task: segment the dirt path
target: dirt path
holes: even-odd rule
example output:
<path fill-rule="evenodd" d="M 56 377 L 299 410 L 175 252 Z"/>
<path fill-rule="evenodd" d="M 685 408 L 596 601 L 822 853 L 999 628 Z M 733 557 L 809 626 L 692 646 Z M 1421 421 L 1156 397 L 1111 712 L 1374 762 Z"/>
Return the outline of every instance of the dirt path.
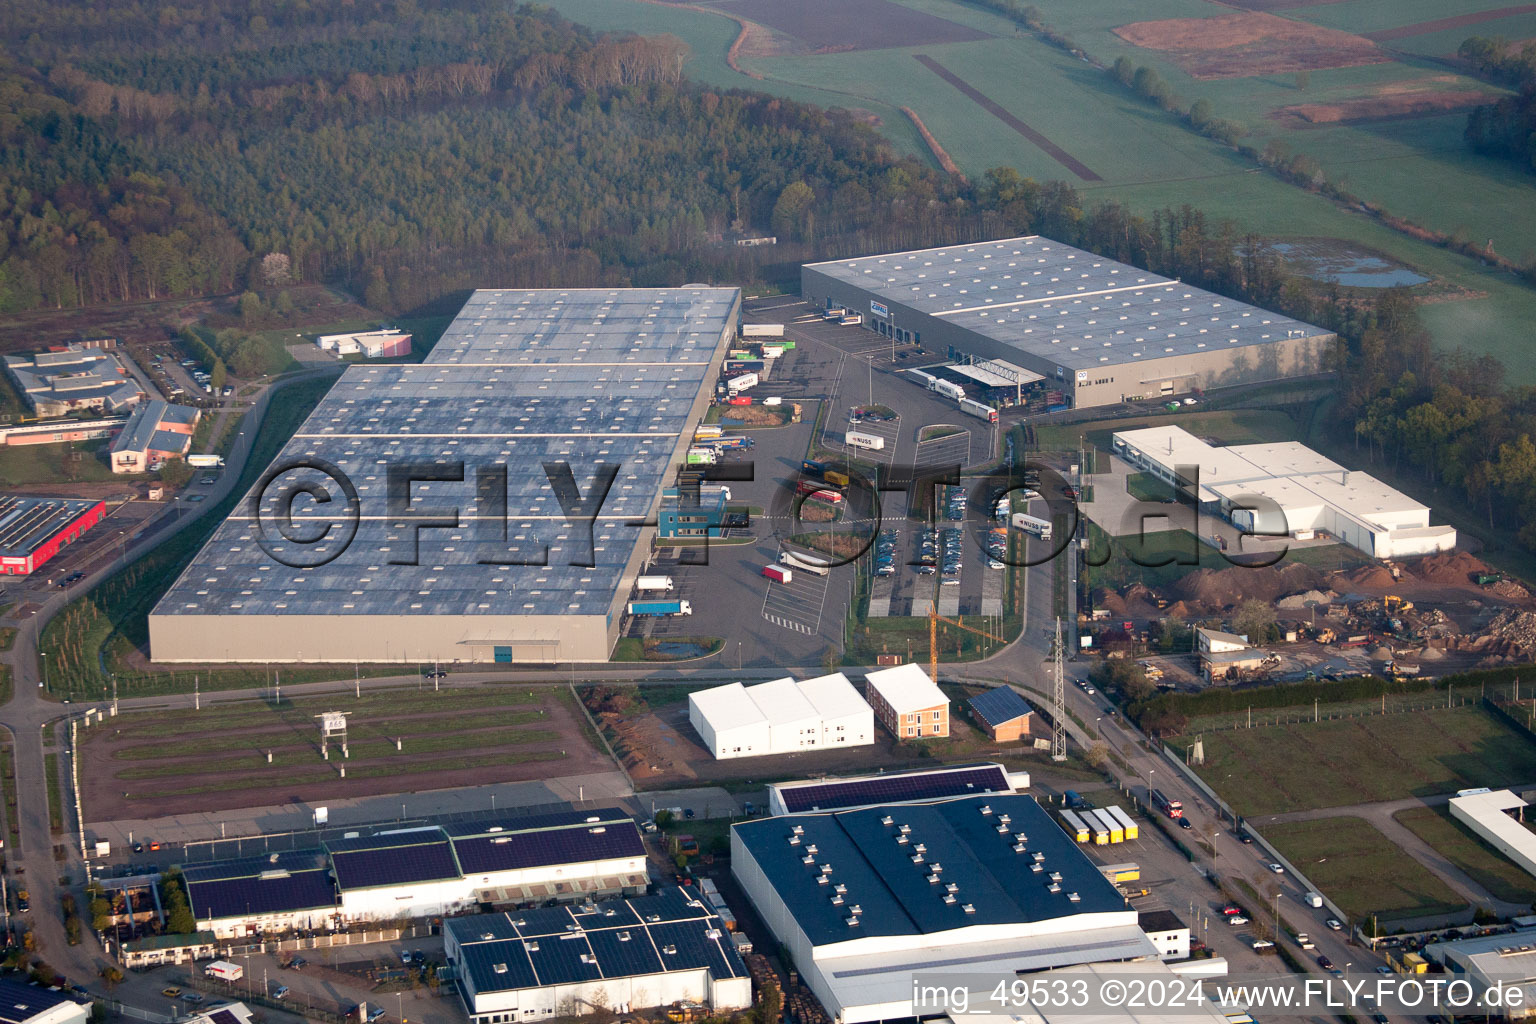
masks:
<path fill-rule="evenodd" d="M 1376 42 L 1382 42 L 1454 29 L 1493 20 L 1536 12 L 1536 4 L 1526 4 L 1419 22 L 1375 32 L 1361 33 L 1363 38 Z"/>
<path fill-rule="evenodd" d="M 916 53 L 915 58 L 926 67 L 1050 156 L 1082 180 L 1092 182 L 1103 181 L 1102 177 L 1037 131 L 927 55 Z"/>

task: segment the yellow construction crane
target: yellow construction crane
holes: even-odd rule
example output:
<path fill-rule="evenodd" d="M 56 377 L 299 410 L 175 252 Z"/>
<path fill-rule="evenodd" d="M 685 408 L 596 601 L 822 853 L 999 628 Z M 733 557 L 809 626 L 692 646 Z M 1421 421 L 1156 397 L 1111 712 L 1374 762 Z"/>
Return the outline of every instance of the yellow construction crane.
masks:
<path fill-rule="evenodd" d="M 934 607 L 930 607 L 929 615 L 930 663 L 930 677 L 934 682 L 938 682 L 937 663 L 938 665 L 937 624 L 942 622 L 982 637 L 1006 644 L 1007 640 L 988 631 L 964 624 L 962 621 L 948 619 L 939 615 Z"/>

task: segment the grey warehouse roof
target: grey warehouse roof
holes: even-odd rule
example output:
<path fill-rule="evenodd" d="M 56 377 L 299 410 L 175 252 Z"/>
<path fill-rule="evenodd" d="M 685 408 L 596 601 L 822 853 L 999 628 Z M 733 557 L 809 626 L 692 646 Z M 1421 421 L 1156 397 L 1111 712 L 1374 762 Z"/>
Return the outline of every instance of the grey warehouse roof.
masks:
<path fill-rule="evenodd" d="M 482 993 L 705 968 L 716 978 L 747 977 L 747 970 L 718 917 L 704 903 L 675 887 L 648 896 L 627 900 L 446 919 L 443 926 L 452 932 L 462 951 L 461 968 L 476 993 Z"/>
<path fill-rule="evenodd" d="M 155 608 L 155 615 L 276 614 L 594 615 L 606 613 L 638 536 L 667 476 L 671 458 L 736 305 L 737 289 L 698 288 L 475 291 L 423 364 L 351 366 L 284 448 L 273 465 L 289 467 L 263 494 L 262 515 L 275 517 L 280 486 L 316 482 L 336 498 L 329 506 L 300 499 L 293 514 L 308 527 L 341 522 L 346 500 L 323 472 L 296 463 L 329 463 L 344 472 L 358 492 L 357 534 L 339 555 L 318 568 L 293 569 L 269 556 L 258 542 L 247 494 Z M 546 471 L 545 462 L 567 462 L 581 496 L 587 497 L 599 465 L 618 465 L 618 473 L 589 535 L 584 522 L 568 523 Z M 413 514 L 390 516 L 386 496 L 389 466 L 410 462 L 448 471 L 462 463 L 464 480 L 412 484 Z M 347 535 L 340 528 L 319 545 L 295 548 L 265 519 L 274 552 L 308 566 L 334 553 Z M 457 507 L 459 527 L 415 529 L 410 520 L 437 517 Z M 504 502 L 495 478 L 476 468 L 505 466 Z M 419 565 L 392 563 L 409 561 L 419 535 Z"/>
<path fill-rule="evenodd" d="M 1294 336 L 1327 336 L 1326 330 L 1038 236 L 1024 237 L 812 264 L 808 268 L 1034 356 L 1075 370 L 1234 347 L 1260 345 Z"/>
<path fill-rule="evenodd" d="M 1125 910 L 1124 899 L 1032 797 L 1012 795 L 991 795 L 956 799 L 936 804 L 887 806 L 824 814 L 789 815 L 736 824 L 735 832 L 813 944 L 822 945 L 868 936 L 921 936 L 972 925 L 1030 923 L 1077 915 Z M 1058 891 L 1049 891 L 1053 872 L 1059 873 Z"/>

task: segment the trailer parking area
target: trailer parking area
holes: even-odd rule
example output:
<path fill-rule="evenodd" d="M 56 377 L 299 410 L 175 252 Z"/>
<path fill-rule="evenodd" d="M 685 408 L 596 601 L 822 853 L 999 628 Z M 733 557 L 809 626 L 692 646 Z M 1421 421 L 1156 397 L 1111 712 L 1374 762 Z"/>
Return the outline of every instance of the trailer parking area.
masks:
<path fill-rule="evenodd" d="M 791 570 L 791 580 L 784 584 L 763 579 L 766 588 L 762 609 L 762 618 L 779 627 L 807 635 L 816 635 L 819 631 L 831 580 L 831 574 L 819 575 L 795 566 L 785 566 Z"/>

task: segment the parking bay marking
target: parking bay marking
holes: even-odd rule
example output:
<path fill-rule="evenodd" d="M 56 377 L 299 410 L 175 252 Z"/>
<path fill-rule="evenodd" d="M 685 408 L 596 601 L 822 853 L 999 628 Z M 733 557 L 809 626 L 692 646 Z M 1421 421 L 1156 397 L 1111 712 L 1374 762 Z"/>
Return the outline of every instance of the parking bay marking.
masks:
<path fill-rule="evenodd" d="M 764 619 L 776 625 L 813 636 L 818 632 L 826 596 L 830 583 L 830 576 L 819 576 L 806 572 L 796 572 L 793 566 L 788 566 L 793 574 L 789 584 L 769 582 L 761 614 Z M 814 605 L 814 621 L 805 621 Z"/>

